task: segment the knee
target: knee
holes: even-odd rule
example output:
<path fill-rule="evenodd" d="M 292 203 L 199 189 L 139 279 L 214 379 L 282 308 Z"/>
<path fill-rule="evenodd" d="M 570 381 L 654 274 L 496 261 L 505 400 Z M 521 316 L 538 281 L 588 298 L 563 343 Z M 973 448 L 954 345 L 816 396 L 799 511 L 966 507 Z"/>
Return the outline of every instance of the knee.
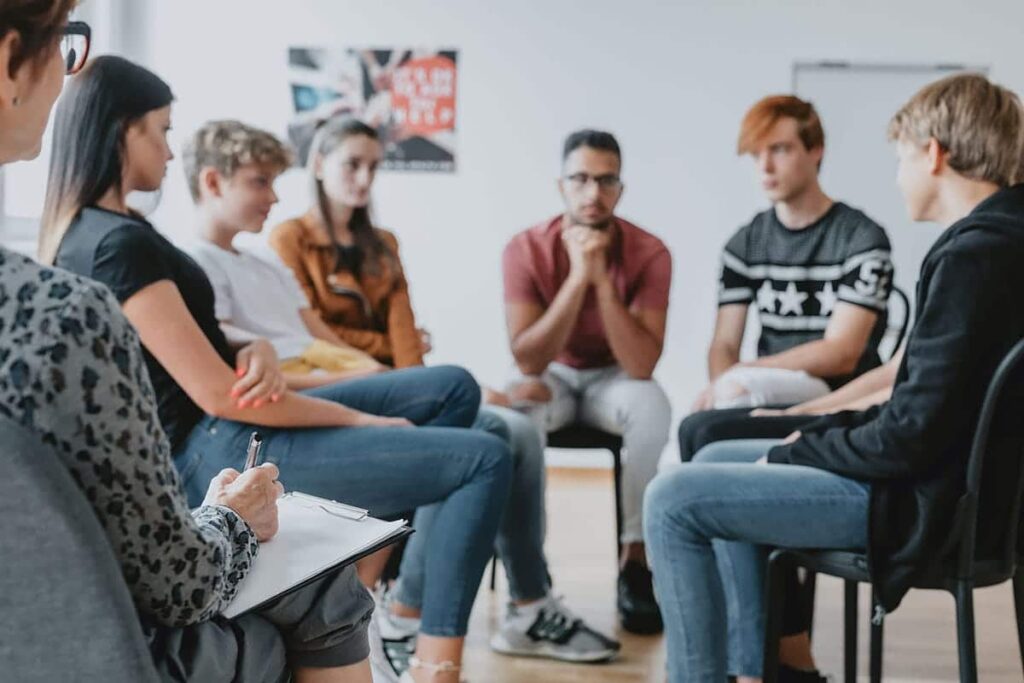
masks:
<path fill-rule="evenodd" d="M 681 461 L 686 462 L 691 460 L 699 447 L 695 445 L 698 440 L 698 436 L 701 431 L 705 415 L 705 411 L 690 414 L 682 420 L 679 426 L 677 435 L 679 446 Z"/>
<path fill-rule="evenodd" d="M 508 443 L 504 440 L 491 434 L 479 432 L 476 436 L 478 442 L 479 470 L 488 473 L 497 483 L 502 488 L 507 488 L 511 480 L 513 465 L 513 459 Z"/>
<path fill-rule="evenodd" d="M 429 370 L 437 380 L 439 384 L 447 388 L 448 395 L 457 396 L 459 400 L 476 407 L 481 403 L 481 388 L 469 371 L 459 366 L 447 365 L 430 367 Z"/>
<path fill-rule="evenodd" d="M 494 412 L 493 409 L 483 409 L 478 414 L 473 426 L 474 428 L 487 433 L 493 435 L 506 442 L 511 441 L 511 436 L 510 429 L 503 418 Z"/>
<path fill-rule="evenodd" d="M 661 386 L 653 380 L 635 381 L 633 388 L 626 397 L 625 411 L 628 416 L 627 424 L 641 428 L 643 432 L 648 434 L 667 435 L 670 429 L 671 421 L 671 404 L 667 395 Z"/>
<path fill-rule="evenodd" d="M 696 463 L 733 462 L 737 461 L 733 454 L 732 444 L 728 441 L 716 441 L 702 447 L 697 453 L 693 455 L 692 462 Z"/>
<path fill-rule="evenodd" d="M 733 438 L 734 422 L 720 420 L 718 411 L 704 411 L 692 414 L 683 420 L 678 431 L 678 435 L 681 459 L 685 462 L 692 460 L 700 450 L 711 444 Z"/>
<path fill-rule="evenodd" d="M 643 510 L 644 535 L 648 542 L 657 537 L 656 531 L 672 525 L 672 520 L 683 510 L 688 506 L 688 487 L 686 483 L 688 465 L 675 470 L 658 475 L 647 488 L 644 495 Z"/>

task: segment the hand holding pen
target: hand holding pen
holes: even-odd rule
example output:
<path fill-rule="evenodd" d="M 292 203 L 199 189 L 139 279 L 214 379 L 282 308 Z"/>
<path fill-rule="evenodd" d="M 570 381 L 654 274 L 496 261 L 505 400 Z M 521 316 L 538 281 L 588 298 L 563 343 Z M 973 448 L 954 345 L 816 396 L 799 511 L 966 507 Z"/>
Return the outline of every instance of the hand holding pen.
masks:
<path fill-rule="evenodd" d="M 247 523 L 261 542 L 269 540 L 276 534 L 278 527 L 278 515 L 277 500 L 285 490 L 278 480 L 279 472 L 277 466 L 271 463 L 258 464 L 263 440 L 254 432 L 247 451 L 245 469 L 242 473 L 230 468 L 223 470 L 212 480 L 203 505 L 219 505 L 231 509 Z"/>

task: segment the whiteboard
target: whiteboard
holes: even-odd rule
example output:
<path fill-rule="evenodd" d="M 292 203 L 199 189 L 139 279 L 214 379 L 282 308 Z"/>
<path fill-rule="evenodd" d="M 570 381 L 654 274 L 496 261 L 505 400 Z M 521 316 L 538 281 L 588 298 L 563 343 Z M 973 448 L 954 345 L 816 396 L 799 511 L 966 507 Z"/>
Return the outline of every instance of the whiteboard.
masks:
<path fill-rule="evenodd" d="M 917 278 L 921 263 L 928 250 L 942 231 L 942 226 L 910 221 L 896 183 L 896 158 L 894 146 L 887 141 L 886 130 L 892 115 L 922 86 L 956 72 L 968 70 L 987 74 L 988 67 L 956 65 L 917 65 L 830 63 L 795 63 L 793 69 L 793 90 L 799 97 L 811 101 L 818 111 L 825 130 L 825 153 L 820 177 L 823 189 L 830 196 L 862 210 L 886 229 L 893 247 L 896 284 L 908 294 L 913 305 Z"/>

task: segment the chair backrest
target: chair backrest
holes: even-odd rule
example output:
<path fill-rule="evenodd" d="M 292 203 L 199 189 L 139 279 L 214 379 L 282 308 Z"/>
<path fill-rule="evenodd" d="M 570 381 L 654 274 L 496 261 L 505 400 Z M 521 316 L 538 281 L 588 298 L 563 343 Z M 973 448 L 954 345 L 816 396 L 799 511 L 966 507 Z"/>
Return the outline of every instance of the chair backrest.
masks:
<path fill-rule="evenodd" d="M 158 680 L 130 595 L 104 532 L 87 501 L 56 454 L 33 433 L 4 417 L 0 417 L 0 680 L 27 683 L 63 680 L 82 682 L 149 682 Z"/>
<path fill-rule="evenodd" d="M 888 361 L 898 352 L 906 337 L 912 320 L 912 313 L 910 301 L 906 293 L 897 286 L 893 285 L 889 296 L 887 314 L 887 326 L 883 337 L 879 345 L 879 353 L 883 361 Z"/>
<path fill-rule="evenodd" d="M 1020 339 L 1003 358 L 990 380 L 978 419 L 969 457 L 965 492 L 958 503 L 954 528 L 961 533 L 957 560 L 959 576 L 965 578 L 973 577 L 976 557 L 976 541 L 978 533 L 978 510 L 982 487 L 985 458 L 989 455 L 993 428 L 997 417 L 1003 411 L 1004 419 L 1021 420 L 1020 416 L 1006 413 L 1004 403 L 1010 398 L 1021 399 L 1021 373 L 1024 368 L 1024 339 Z M 1017 478 L 1007 512 L 1007 526 L 999 559 L 1001 573 L 1012 575 L 1017 558 L 1022 499 L 1024 495 L 1024 461 L 1018 465 Z M 1024 438 L 1018 458 L 1024 460 Z"/>

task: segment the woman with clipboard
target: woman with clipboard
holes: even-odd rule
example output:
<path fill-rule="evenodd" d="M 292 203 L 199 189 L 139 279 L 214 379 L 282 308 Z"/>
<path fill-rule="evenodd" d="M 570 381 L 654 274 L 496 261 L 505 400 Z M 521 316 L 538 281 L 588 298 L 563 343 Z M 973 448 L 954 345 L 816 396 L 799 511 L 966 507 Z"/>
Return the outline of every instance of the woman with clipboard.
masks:
<path fill-rule="evenodd" d="M 63 271 L 44 267 L 0 247 L 0 414 L 25 426 L 50 445 L 79 484 L 106 532 L 150 642 L 154 665 L 163 680 L 219 681 L 272 681 L 370 683 L 366 628 L 373 604 L 350 569 L 330 575 L 251 614 L 230 621 L 218 615 L 231 600 L 257 554 L 259 543 L 273 537 L 277 526 L 278 469 L 270 463 L 243 473 L 227 469 L 211 482 L 204 505 L 190 512 L 170 457 L 170 445 L 158 421 L 156 404 L 137 335 L 105 288 Z M 50 111 L 66 76 L 84 67 L 91 30 L 81 22 L 67 22 L 76 0 L 5 0 L 0 7 L 0 164 L 37 157 Z M 67 679 L 89 675 L 89 671 L 67 672 Z"/>

